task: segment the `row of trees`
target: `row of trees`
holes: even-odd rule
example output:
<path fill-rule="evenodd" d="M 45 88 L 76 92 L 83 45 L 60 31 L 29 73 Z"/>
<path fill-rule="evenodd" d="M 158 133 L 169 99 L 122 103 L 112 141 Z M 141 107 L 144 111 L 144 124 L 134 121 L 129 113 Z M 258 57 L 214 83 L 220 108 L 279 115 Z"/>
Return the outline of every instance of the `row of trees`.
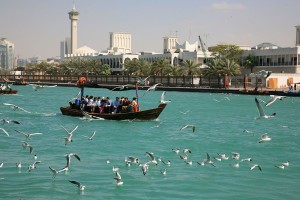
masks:
<path fill-rule="evenodd" d="M 180 76 L 184 75 L 187 76 L 191 75 L 198 76 L 221 76 L 225 75 L 234 76 L 241 74 L 241 68 L 239 64 L 241 56 L 243 52 L 238 46 L 232 45 L 219 45 L 211 49 L 212 55 L 207 61 L 204 66 L 191 60 L 186 60 L 180 63 L 176 66 L 172 65 L 169 59 L 162 58 L 157 60 L 153 63 L 136 59 L 130 60 L 131 59 L 125 60 L 123 71 L 121 73 L 125 75 L 144 76 L 154 75 L 159 76 Z M 94 59 L 83 59 L 78 58 L 74 59 L 66 60 L 64 62 L 57 64 L 51 64 L 44 62 L 37 64 L 29 64 L 25 69 L 26 74 L 69 75 L 109 75 L 112 73 L 108 64 L 102 64 L 100 60 Z M 255 63 L 254 56 L 249 55 L 245 61 L 245 67 L 250 68 L 252 72 Z"/>

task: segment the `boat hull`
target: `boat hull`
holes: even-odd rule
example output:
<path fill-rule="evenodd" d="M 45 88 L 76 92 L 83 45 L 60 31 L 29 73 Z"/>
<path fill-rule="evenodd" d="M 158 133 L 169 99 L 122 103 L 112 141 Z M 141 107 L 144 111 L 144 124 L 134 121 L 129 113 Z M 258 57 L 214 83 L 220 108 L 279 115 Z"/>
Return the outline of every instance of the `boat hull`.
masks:
<path fill-rule="evenodd" d="M 166 104 L 161 104 L 156 108 L 150 109 L 142 111 L 137 112 L 117 113 L 113 114 L 105 113 L 93 113 L 89 112 L 89 114 L 94 116 L 109 120 L 152 120 L 157 119 L 166 106 Z M 63 115 L 73 116 L 76 117 L 83 117 L 84 115 L 81 110 L 74 109 L 69 106 L 65 106 L 67 107 L 60 107 L 60 109 Z"/>
<path fill-rule="evenodd" d="M 0 90 L 0 94 L 17 94 L 17 90 Z"/>

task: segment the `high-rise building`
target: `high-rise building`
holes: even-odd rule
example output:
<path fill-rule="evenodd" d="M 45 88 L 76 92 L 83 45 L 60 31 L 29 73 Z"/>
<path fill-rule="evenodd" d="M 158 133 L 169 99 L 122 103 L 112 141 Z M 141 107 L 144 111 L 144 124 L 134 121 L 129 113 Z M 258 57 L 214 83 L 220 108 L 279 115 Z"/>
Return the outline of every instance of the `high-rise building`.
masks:
<path fill-rule="evenodd" d="M 66 54 L 71 54 L 71 41 L 70 37 L 68 37 L 64 40 L 66 41 L 61 41 L 60 44 L 60 56 L 62 60 L 64 58 Z"/>
<path fill-rule="evenodd" d="M 14 68 L 14 44 L 6 39 L 7 38 L 4 38 L 0 39 L 0 68 L 8 70 Z"/>
<path fill-rule="evenodd" d="M 75 8 L 75 4 L 73 4 L 73 8 L 72 9 L 68 14 L 69 14 L 69 18 L 71 21 L 71 52 L 69 53 L 73 54 L 76 50 L 77 48 L 77 20 L 79 19 L 78 15 L 79 17 L 79 13 Z"/>

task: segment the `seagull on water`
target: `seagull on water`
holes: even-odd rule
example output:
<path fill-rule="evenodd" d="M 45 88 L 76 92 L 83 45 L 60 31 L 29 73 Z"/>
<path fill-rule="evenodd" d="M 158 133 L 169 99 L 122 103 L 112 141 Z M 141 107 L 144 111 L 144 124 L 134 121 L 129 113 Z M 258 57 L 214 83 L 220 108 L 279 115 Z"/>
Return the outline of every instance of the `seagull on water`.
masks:
<path fill-rule="evenodd" d="M 210 156 L 207 152 L 206 157 L 206 159 L 205 160 L 201 162 L 197 162 L 198 164 L 202 166 L 210 164 L 211 165 L 214 167 L 216 167 L 212 161 Z"/>
<path fill-rule="evenodd" d="M 119 171 L 119 168 L 114 166 L 112 166 L 112 171 L 115 172 Z"/>
<path fill-rule="evenodd" d="M 21 162 L 17 163 L 16 162 L 16 167 L 19 168 L 23 167 L 22 166 Z"/>
<path fill-rule="evenodd" d="M 82 135 L 85 137 L 89 140 L 92 140 L 96 133 L 96 131 L 94 131 L 92 135 L 90 137 L 88 136 Z"/>
<path fill-rule="evenodd" d="M 271 141 L 271 139 L 266 132 L 265 134 L 264 134 L 258 139 L 261 139 L 257 142 L 261 143 Z"/>
<path fill-rule="evenodd" d="M 240 160 L 242 161 L 240 162 L 246 162 L 244 161 L 249 162 L 253 160 L 254 159 L 250 158 L 245 158 Z"/>
<path fill-rule="evenodd" d="M 123 185 L 122 177 L 121 176 L 118 171 L 117 171 L 114 178 L 116 181 L 116 185 Z"/>
<path fill-rule="evenodd" d="M 131 163 L 135 163 L 138 164 L 139 163 L 139 159 L 137 157 L 129 156 L 128 158 Z M 127 159 L 126 158 L 126 160 L 127 160 Z"/>
<path fill-rule="evenodd" d="M 36 135 L 41 135 L 44 133 L 32 133 L 28 134 L 18 130 L 14 130 L 18 133 L 23 134 L 26 138 L 26 140 L 29 140 L 31 136 Z"/>
<path fill-rule="evenodd" d="M 160 171 L 162 175 L 166 175 L 167 170 L 165 169 Z"/>
<path fill-rule="evenodd" d="M 226 156 L 226 154 L 216 153 L 218 154 L 220 159 L 223 160 L 228 160 L 229 158 L 230 157 Z"/>
<path fill-rule="evenodd" d="M 156 165 L 158 164 L 158 163 L 155 158 L 154 155 L 154 153 L 150 152 L 146 152 L 146 156 L 147 155 L 151 158 L 150 162 Z"/>
<path fill-rule="evenodd" d="M 31 165 L 29 165 L 28 170 L 29 172 L 35 169 L 36 168 L 36 164 L 38 164 L 42 162 L 40 161 L 36 161 Z"/>
<path fill-rule="evenodd" d="M 9 134 L 5 129 L 1 128 L 0 129 L 1 131 L 9 137 Z"/>
<path fill-rule="evenodd" d="M 18 109 L 19 110 L 21 110 L 28 113 L 32 113 L 16 105 L 8 103 L 3 103 L 4 105 L 11 106 L 11 107 L 14 111 Z"/>
<path fill-rule="evenodd" d="M 78 189 L 81 191 L 85 190 L 85 187 L 87 187 L 81 184 L 81 183 L 77 181 L 69 180 L 70 183 L 77 185 Z"/>
<path fill-rule="evenodd" d="M 171 165 L 171 161 L 170 160 L 166 161 L 163 161 L 162 159 L 162 163 L 169 166 Z"/>
<path fill-rule="evenodd" d="M 191 125 L 187 124 L 189 125 L 185 125 L 179 130 L 182 130 L 188 128 L 192 128 L 192 131 L 195 132 L 195 127 L 196 129 L 195 125 Z"/>
<path fill-rule="evenodd" d="M 271 115 L 267 115 L 265 114 L 263 109 L 256 97 L 255 96 L 255 101 L 257 108 L 259 112 L 259 117 L 256 117 L 256 120 L 261 119 L 268 119 L 274 117 L 275 117 L 276 113 L 274 113 Z"/>
<path fill-rule="evenodd" d="M 190 149 L 186 148 L 184 149 L 183 150 L 184 155 L 185 154 L 190 153 L 192 153 Z"/>
<path fill-rule="evenodd" d="M 240 154 L 236 152 L 232 152 L 232 159 L 239 160 L 240 156 Z"/>
<path fill-rule="evenodd" d="M 179 148 L 175 149 L 173 149 L 171 150 L 177 154 L 179 154 L 180 150 Z"/>
<path fill-rule="evenodd" d="M 160 103 L 165 103 L 163 104 L 169 103 L 172 101 L 170 100 L 165 100 L 165 96 L 166 92 L 164 91 L 161 96 Z"/>
<path fill-rule="evenodd" d="M 158 85 L 163 85 L 160 83 L 156 83 L 158 84 L 154 84 L 154 85 L 149 87 L 143 95 L 142 97 L 148 92 L 152 90 L 155 90 Z"/>
<path fill-rule="evenodd" d="M 267 101 L 265 105 L 266 107 L 272 104 L 277 100 L 284 100 L 282 99 L 287 97 L 285 96 L 280 96 L 274 95 L 270 95 L 270 100 L 268 102 Z"/>
<path fill-rule="evenodd" d="M 282 165 L 287 166 L 289 166 L 290 162 L 288 161 L 284 162 L 283 161 Z"/>
<path fill-rule="evenodd" d="M 67 137 L 63 138 L 65 139 L 65 145 L 66 145 L 74 140 L 72 140 L 73 132 L 78 128 L 78 124 L 70 133 L 65 127 L 62 126 L 63 128 L 67 133 L 68 134 Z"/>
<path fill-rule="evenodd" d="M 191 111 L 189 110 L 185 111 L 181 111 L 179 112 L 185 115 Z"/>

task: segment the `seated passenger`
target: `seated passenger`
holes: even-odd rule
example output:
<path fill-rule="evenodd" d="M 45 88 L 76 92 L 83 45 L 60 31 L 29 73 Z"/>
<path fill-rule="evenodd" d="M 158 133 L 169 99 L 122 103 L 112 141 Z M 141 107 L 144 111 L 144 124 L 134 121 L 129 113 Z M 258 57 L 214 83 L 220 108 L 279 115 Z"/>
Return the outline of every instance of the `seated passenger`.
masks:
<path fill-rule="evenodd" d="M 118 97 L 116 97 L 116 100 L 112 103 L 111 110 L 113 113 L 117 113 L 118 112 L 118 108 L 120 104 L 120 98 Z"/>
<path fill-rule="evenodd" d="M 137 101 L 135 96 L 131 102 L 131 104 L 133 112 L 138 112 L 138 106 Z"/>

